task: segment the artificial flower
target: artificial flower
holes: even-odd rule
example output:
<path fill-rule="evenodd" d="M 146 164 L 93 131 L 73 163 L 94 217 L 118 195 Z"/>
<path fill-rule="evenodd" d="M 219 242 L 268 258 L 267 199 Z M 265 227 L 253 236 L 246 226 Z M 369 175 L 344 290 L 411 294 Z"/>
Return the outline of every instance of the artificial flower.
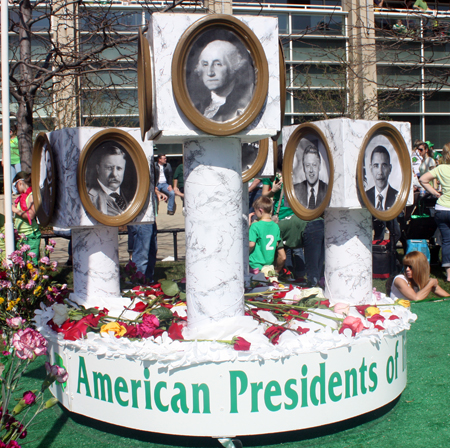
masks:
<path fill-rule="evenodd" d="M 399 305 L 404 307 L 406 308 L 410 308 L 410 301 L 405 299 L 399 299 L 395 301 L 395 305 Z"/>
<path fill-rule="evenodd" d="M 366 317 L 370 317 L 376 314 L 378 314 L 380 313 L 380 309 L 375 306 L 369 306 L 365 311 L 365 315 Z"/>
<path fill-rule="evenodd" d="M 233 337 L 232 341 L 234 345 L 234 349 L 238 351 L 246 351 L 250 350 L 251 344 L 243 338 L 239 336 L 235 337 Z"/>
<path fill-rule="evenodd" d="M 53 321 L 58 326 L 64 323 L 69 317 L 68 312 L 68 308 L 67 306 L 63 304 L 56 303 L 52 305 L 52 308 L 54 312 Z"/>
<path fill-rule="evenodd" d="M 116 337 L 120 337 L 125 335 L 127 333 L 127 329 L 123 326 L 121 325 L 117 322 L 109 322 L 101 327 L 100 332 L 102 334 L 107 335 L 112 331 Z"/>
<path fill-rule="evenodd" d="M 174 340 L 183 340 L 184 338 L 182 334 L 183 325 L 180 323 L 173 322 L 170 326 L 168 330 L 168 334 L 171 339 Z"/>
<path fill-rule="evenodd" d="M 354 336 L 365 328 L 360 318 L 356 318 L 352 316 L 347 316 L 344 320 L 340 329 L 339 332 L 341 334 L 343 333 L 345 329 L 349 328 L 352 332 L 352 336 Z"/>
<path fill-rule="evenodd" d="M 348 315 L 350 307 L 349 304 L 343 303 L 338 303 L 334 305 L 333 309 L 336 314 L 341 315 Z"/>

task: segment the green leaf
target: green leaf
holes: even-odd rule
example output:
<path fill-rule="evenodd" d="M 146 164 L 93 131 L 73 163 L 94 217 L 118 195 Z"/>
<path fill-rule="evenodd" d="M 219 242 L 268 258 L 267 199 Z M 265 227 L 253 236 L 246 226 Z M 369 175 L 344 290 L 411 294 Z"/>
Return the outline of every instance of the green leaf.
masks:
<path fill-rule="evenodd" d="M 186 293 L 184 292 L 180 292 L 180 293 L 179 297 L 180 301 L 186 301 Z"/>
<path fill-rule="evenodd" d="M 165 295 L 172 297 L 179 293 L 179 289 L 177 284 L 174 282 L 166 280 L 162 280 L 164 281 L 161 281 L 161 288 Z"/>
<path fill-rule="evenodd" d="M 155 315 L 158 319 L 160 321 L 167 319 L 172 319 L 173 317 L 173 313 L 168 308 L 164 307 L 159 307 L 153 310 L 152 310 L 151 314 Z"/>

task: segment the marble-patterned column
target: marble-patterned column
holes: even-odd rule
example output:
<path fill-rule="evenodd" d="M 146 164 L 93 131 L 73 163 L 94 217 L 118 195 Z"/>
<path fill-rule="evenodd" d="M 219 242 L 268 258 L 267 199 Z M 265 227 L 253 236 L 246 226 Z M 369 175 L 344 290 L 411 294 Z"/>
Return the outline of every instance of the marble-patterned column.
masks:
<path fill-rule="evenodd" d="M 225 318 L 244 314 L 243 287 L 243 250 L 241 144 L 238 138 L 204 139 L 185 141 L 184 149 L 185 206 L 186 214 L 185 226 L 186 232 L 186 286 L 189 329 L 200 328 Z"/>
<path fill-rule="evenodd" d="M 366 209 L 345 209 L 327 208 L 324 213 L 325 225 L 325 280 L 326 284 L 325 295 L 332 303 L 343 302 L 360 304 L 371 300 L 372 296 L 372 218 L 370 212 Z"/>
<path fill-rule="evenodd" d="M 242 220 L 243 242 L 243 257 L 244 277 L 249 276 L 249 227 L 248 223 L 249 207 L 249 203 L 248 182 L 243 183 L 242 194 Z"/>
<path fill-rule="evenodd" d="M 79 304 L 88 307 L 107 307 L 112 313 L 123 310 L 123 301 L 120 292 L 120 281 L 118 251 L 118 227 L 97 226 L 93 227 L 72 229 L 74 286 L 74 293 L 69 297 Z"/>

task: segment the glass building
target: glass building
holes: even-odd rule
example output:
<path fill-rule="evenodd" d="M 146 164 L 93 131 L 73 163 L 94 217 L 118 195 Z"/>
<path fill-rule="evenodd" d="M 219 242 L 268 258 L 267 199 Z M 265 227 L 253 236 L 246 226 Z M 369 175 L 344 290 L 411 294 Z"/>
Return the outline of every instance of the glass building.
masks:
<path fill-rule="evenodd" d="M 432 141 L 438 149 L 450 140 L 450 24 L 449 5 L 438 1 L 427 3 L 434 13 L 414 10 L 411 1 L 384 1 L 381 8 L 375 8 L 371 0 L 340 1 L 336 0 L 280 0 L 276 2 L 234 2 L 232 6 L 234 15 L 260 14 L 278 17 L 279 31 L 285 53 L 286 85 L 286 125 L 343 116 L 353 118 L 407 121 L 412 124 L 412 138 Z M 136 65 L 137 53 L 137 38 L 103 50 L 91 61 L 89 73 L 79 72 L 68 85 L 63 85 L 55 78 L 49 81 L 36 98 L 34 131 L 51 130 L 62 125 L 61 113 L 67 113 L 67 107 L 56 107 L 54 99 L 65 89 L 71 89 L 70 126 L 139 126 Z M 99 29 L 105 17 L 110 19 L 108 31 L 117 36 L 135 38 L 140 27 L 144 26 L 151 13 L 172 6 L 171 2 L 103 2 L 83 2 L 84 14 L 73 20 L 69 27 L 73 32 L 74 51 L 84 52 L 101 44 Z M 64 12 L 36 22 L 33 26 L 32 43 L 33 53 L 42 58 L 49 52 L 48 36 L 64 22 Z M 12 63 L 18 59 L 19 38 L 16 27 L 10 26 L 10 58 Z M 202 4 L 185 2 L 170 12 L 206 12 Z M 171 154 L 182 154 L 180 145 L 160 145 L 157 150 Z M 18 21 L 15 6 L 10 4 L 10 22 Z M 43 4 L 32 12 L 37 17 L 46 9 Z M 114 70 L 105 64 L 105 60 L 114 61 Z M 17 106 L 11 97 L 13 113 Z"/>

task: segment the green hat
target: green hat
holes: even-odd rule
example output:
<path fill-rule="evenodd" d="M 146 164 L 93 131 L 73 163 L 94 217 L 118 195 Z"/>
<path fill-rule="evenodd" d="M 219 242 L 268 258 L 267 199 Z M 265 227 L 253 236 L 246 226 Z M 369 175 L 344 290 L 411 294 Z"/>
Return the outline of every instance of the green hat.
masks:
<path fill-rule="evenodd" d="M 428 141 L 425 142 L 428 146 L 429 147 L 431 148 L 435 146 L 434 145 L 432 142 Z"/>

